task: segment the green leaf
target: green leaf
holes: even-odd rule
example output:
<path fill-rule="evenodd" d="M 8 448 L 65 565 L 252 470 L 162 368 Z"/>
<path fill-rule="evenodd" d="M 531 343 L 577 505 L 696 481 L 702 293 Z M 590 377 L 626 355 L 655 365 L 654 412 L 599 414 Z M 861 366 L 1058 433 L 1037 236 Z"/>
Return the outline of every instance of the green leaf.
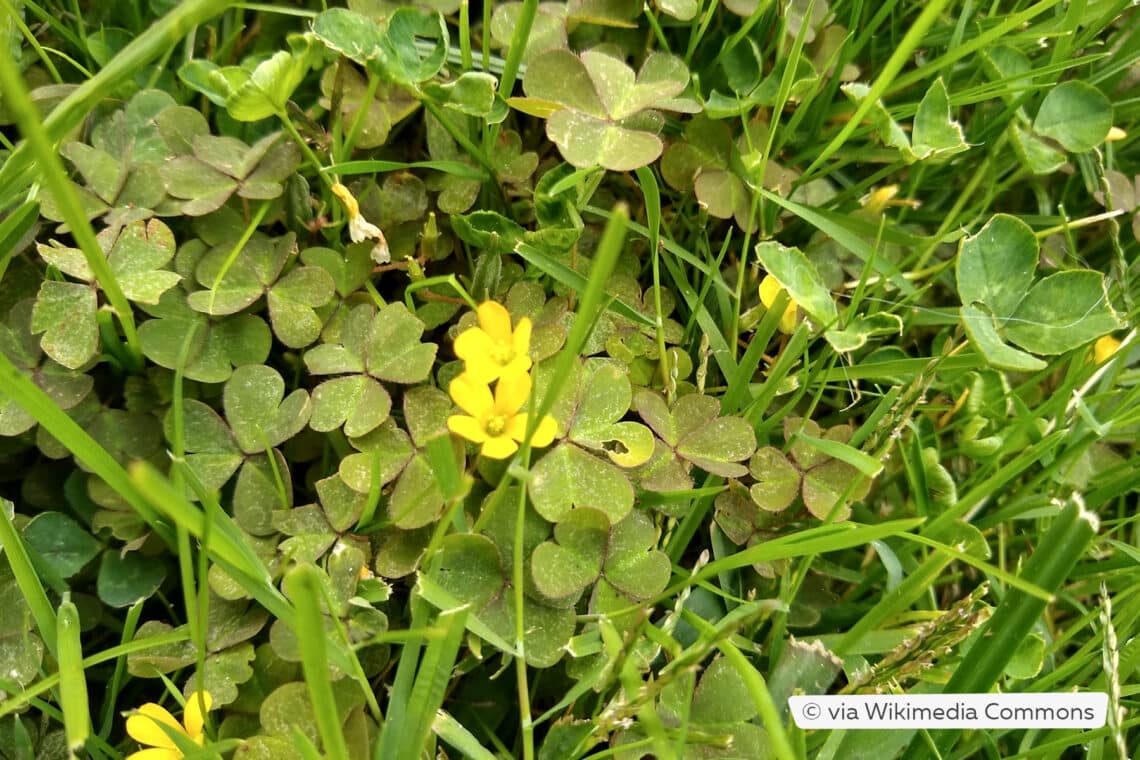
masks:
<path fill-rule="evenodd" d="M 557 145 L 566 161 L 579 169 L 600 166 L 613 171 L 631 171 L 651 163 L 659 157 L 664 146 L 661 139 L 651 132 L 630 129 L 569 109 L 562 109 L 551 115 L 547 123 L 547 135 Z"/>
<path fill-rule="evenodd" d="M 278 531 L 273 521 L 274 513 L 292 506 L 292 484 L 288 474 L 288 463 L 278 451 L 271 450 L 275 461 L 271 464 L 267 454 L 261 454 L 248 458 L 242 466 L 235 485 L 233 497 L 233 510 L 235 522 L 247 533 L 254 536 L 268 536 Z"/>
<path fill-rule="evenodd" d="M 389 16 L 384 42 L 383 56 L 379 59 L 380 66 L 389 77 L 402 84 L 414 85 L 432 78 L 441 70 L 446 59 L 449 40 L 446 24 L 441 14 L 437 12 L 425 13 L 414 7 L 400 7 Z"/>
<path fill-rule="evenodd" d="M 410 384 L 421 382 L 427 378 L 433 365 L 438 347 L 433 343 L 421 343 L 420 339 L 425 329 L 423 322 L 399 302 L 388 305 L 381 309 L 373 319 L 369 330 L 366 361 L 368 373 L 379 379 L 397 383 Z"/>
<path fill-rule="evenodd" d="M 693 700 L 689 717 L 695 724 L 707 724 L 746 723 L 756 716 L 757 710 L 748 688 L 740 674 L 728 659 L 719 656 L 705 669 L 693 694 Z"/>
<path fill-rule="evenodd" d="M 969 146 L 965 142 L 961 126 L 951 116 L 949 97 L 941 75 L 933 82 L 920 102 L 915 116 L 912 133 L 913 150 L 919 160 L 930 158 L 942 158 L 968 150 Z"/>
<path fill-rule="evenodd" d="M 98 555 L 102 548 L 101 544 L 82 526 L 69 516 L 59 512 L 44 512 L 33 518 L 23 529 L 24 539 L 40 556 L 60 578 L 67 579 L 76 574 Z"/>
<path fill-rule="evenodd" d="M 1034 121 L 1033 128 L 1037 133 L 1056 140 L 1069 151 L 1079 153 L 1090 151 L 1104 142 L 1113 123 L 1113 109 L 1111 101 L 1098 89 L 1092 85 L 1078 80 L 1070 80 L 1061 83 L 1052 88 L 1043 101 Z"/>
<path fill-rule="evenodd" d="M 964 238 L 960 244 L 956 266 L 958 292 L 964 306 L 979 303 L 985 304 L 998 319 L 1006 319 L 1012 315 L 1032 283 L 1038 262 L 1039 245 L 1033 231 L 1019 218 L 1004 214 L 997 214 L 975 235 Z"/>
<path fill-rule="evenodd" d="M 650 518 L 643 512 L 635 510 L 612 528 L 603 574 L 607 581 L 629 598 L 639 601 L 648 600 L 665 589 L 671 573 L 671 563 L 664 553 L 656 549 L 657 529 Z"/>
<path fill-rule="evenodd" d="M 425 86 L 425 92 L 447 108 L 475 117 L 485 117 L 490 113 L 495 103 L 497 81 L 494 76 L 483 72 L 464 72 L 455 80 L 446 84 Z"/>
<path fill-rule="evenodd" d="M 850 352 L 863 347 L 867 342 L 869 338 L 879 335 L 902 335 L 903 329 L 903 321 L 898 315 L 882 312 L 864 316 L 856 316 L 848 321 L 846 326 L 842 330 L 834 329 L 825 332 L 825 337 L 835 350 L 841 352 Z"/>
<path fill-rule="evenodd" d="M 304 389 L 296 389 L 286 399 L 284 382 L 277 370 L 261 365 L 248 365 L 237 368 L 225 385 L 223 400 L 227 420 L 242 451 L 248 454 L 259 453 L 280 444 L 296 435 L 309 420 L 311 409 L 309 394 Z"/>
<path fill-rule="evenodd" d="M 814 266 L 798 248 L 788 247 L 773 241 L 763 241 L 755 245 L 755 251 L 764 268 L 773 276 L 788 293 L 793 302 L 802 309 L 820 326 L 825 328 L 835 325 L 838 320 L 838 312 L 834 299 Z"/>
<path fill-rule="evenodd" d="M 95 312 L 97 307 L 96 291 L 88 285 L 47 280 L 42 283 L 32 314 L 31 329 L 33 333 L 44 333 L 40 343 L 43 352 L 60 364 L 70 369 L 79 369 L 97 356 L 100 341 Z"/>
<path fill-rule="evenodd" d="M 961 318 L 970 340 L 990 365 L 996 368 L 1017 371 L 1035 372 L 1043 369 L 1047 366 L 1045 362 L 1023 351 L 1013 348 L 1004 342 L 996 327 L 993 315 L 979 305 L 971 304 L 962 306 L 961 311 Z"/>
<path fill-rule="evenodd" d="M 381 55 L 384 38 L 380 28 L 373 20 L 361 14 L 345 8 L 330 8 L 320 13 L 313 21 L 313 32 L 328 48 L 362 65 Z"/>
<path fill-rule="evenodd" d="M 611 464 L 590 454 L 571 444 L 561 444 L 542 458 L 534 467 L 528 489 L 536 510 L 545 519 L 555 523 L 565 519 L 574 508 L 585 507 L 596 509 L 606 514 L 612 523 L 619 521 L 632 509 L 634 497 L 632 485 L 622 472 Z"/>
<path fill-rule="evenodd" d="M 751 426 L 741 417 L 719 417 L 720 404 L 715 398 L 698 394 L 690 394 L 680 397 L 670 411 L 661 395 L 643 388 L 635 395 L 634 406 L 644 420 L 678 456 L 713 474 L 729 477 L 738 477 L 748 472 L 745 467 L 736 463 L 751 456 L 756 446 L 755 434 Z"/>
<path fill-rule="evenodd" d="M 339 468 L 339 474 L 350 487 L 359 492 L 368 494 L 371 486 L 374 458 L 380 486 L 385 484 L 397 477 L 415 451 L 406 433 L 397 426 L 390 417 L 373 431 L 359 438 L 352 439 L 352 443 L 361 453 L 351 454 L 342 459 Z"/>
<path fill-rule="evenodd" d="M 209 692 L 215 708 L 230 704 L 238 698 L 240 686 L 248 682 L 255 675 L 251 664 L 255 657 L 255 650 L 253 644 L 245 642 L 221 651 L 209 654 L 206 658 L 201 673 L 196 672 L 187 681 L 185 692 L 187 697 L 196 690 L 201 689 Z"/>
<path fill-rule="evenodd" d="M 318 432 L 328 432 L 344 425 L 345 435 L 352 437 L 363 436 L 385 421 L 391 409 L 391 398 L 381 384 L 369 377 L 361 375 L 329 380 L 316 387 L 312 394 L 313 410 L 309 425 Z"/>
<path fill-rule="evenodd" d="M 166 577 L 166 569 L 164 563 L 141 555 L 137 552 L 129 552 L 123 555 L 115 551 L 108 551 L 103 553 L 96 583 L 97 594 L 100 600 L 109 606 L 119 608 L 129 607 L 137 602 L 148 598 L 156 592 Z"/>
<path fill-rule="evenodd" d="M 291 348 L 299 348 L 309 345 L 319 337 L 323 324 L 321 317 L 313 310 L 328 304 L 335 292 L 335 284 L 329 273 L 320 267 L 302 266 L 291 270 L 270 289 L 267 298 L 270 318 L 275 334 L 282 343 Z"/>
<path fill-rule="evenodd" d="M 443 496 L 433 469 L 425 456 L 417 454 L 408 463 L 396 484 L 388 504 L 388 515 L 395 527 L 406 530 L 411 530 L 433 524 L 439 517 L 443 507 Z"/>
<path fill-rule="evenodd" d="M 235 258 L 231 257 L 234 241 L 226 240 L 210 249 L 199 261 L 195 270 L 195 279 L 209 290 L 192 292 L 186 300 L 192 309 L 214 316 L 233 314 L 253 304 L 277 280 L 289 256 L 296 248 L 295 237 L 291 234 L 273 239 L 255 232 Z"/>
<path fill-rule="evenodd" d="M 601 572 L 610 532 L 610 518 L 605 514 L 592 508 L 579 508 L 570 512 L 554 529 L 554 541 L 547 541 L 535 548 L 531 558 L 531 570 L 536 589 L 545 596 L 555 600 L 566 599 L 579 593 L 597 578 Z"/>
<path fill-rule="evenodd" d="M 578 389 L 579 400 L 568 435 L 570 440 L 596 451 L 603 451 L 618 465 L 626 468 L 638 466 L 648 460 L 653 450 L 653 435 L 647 428 L 636 423 L 620 421 L 629 409 L 632 397 L 632 388 L 627 371 L 612 364 L 602 364 L 590 373 Z"/>
<path fill-rule="evenodd" d="M 802 491 L 804 503 L 812 514 L 821 520 L 827 518 L 850 484 L 859 483 L 849 497 L 857 500 L 866 494 L 869 482 L 854 466 L 841 461 L 832 459 L 810 469 L 804 473 Z M 845 502 L 839 509 L 834 518 L 836 522 L 846 520 L 850 514 L 849 508 Z"/>
<path fill-rule="evenodd" d="M 1008 339 L 1025 350 L 1038 354 L 1059 354 L 1078 347 L 1120 328 L 1122 324 L 1109 302 L 1105 277 L 1101 273 L 1089 270 L 1074 270 L 1056 273 L 1039 280 L 1025 295 L 1013 314 L 1002 326 Z"/>
<path fill-rule="evenodd" d="M 440 546 L 436 579 L 440 586 L 461 601 L 472 605 L 478 613 L 502 590 L 504 584 L 503 573 L 498 551 L 490 539 L 476 534 L 450 534 L 445 537 Z"/>
<path fill-rule="evenodd" d="M 773 447 L 763 447 L 754 454 L 749 463 L 749 471 L 757 482 L 751 486 L 750 493 L 753 501 L 762 509 L 772 512 L 780 512 L 787 508 L 795 499 L 799 492 L 801 478 L 800 473 L 779 450 Z"/>

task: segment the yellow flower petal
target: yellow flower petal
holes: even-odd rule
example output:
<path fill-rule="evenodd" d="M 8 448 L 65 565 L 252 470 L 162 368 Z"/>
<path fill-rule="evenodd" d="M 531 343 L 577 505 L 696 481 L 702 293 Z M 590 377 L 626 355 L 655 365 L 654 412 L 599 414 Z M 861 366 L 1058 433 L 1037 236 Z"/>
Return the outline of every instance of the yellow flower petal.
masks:
<path fill-rule="evenodd" d="M 450 431 L 466 439 L 475 443 L 482 443 L 487 440 L 487 435 L 481 422 L 473 417 L 460 415 L 452 415 L 447 419 L 447 424 Z"/>
<path fill-rule="evenodd" d="M 340 183 L 335 183 L 330 190 L 339 198 L 344 205 L 350 218 L 355 217 L 359 215 L 359 207 L 356 200 L 347 187 Z"/>
<path fill-rule="evenodd" d="M 212 706 L 212 697 L 207 691 L 192 693 L 187 699 L 184 711 L 184 723 L 186 731 L 190 738 L 201 745 L 205 720 L 203 711 L 209 711 Z"/>
<path fill-rule="evenodd" d="M 514 416 L 529 399 L 532 384 L 530 375 L 525 372 L 502 375 L 498 381 L 495 392 L 495 412 L 507 416 Z"/>
<path fill-rule="evenodd" d="M 516 442 L 506 435 L 488 438 L 482 445 L 481 453 L 485 456 L 492 459 L 506 459 L 515 453 L 518 448 Z"/>
<path fill-rule="evenodd" d="M 548 446 L 552 443 L 557 433 L 557 422 L 547 414 L 538 425 L 531 440 L 532 447 L 541 448 Z M 529 414 L 517 414 L 510 420 L 507 427 L 507 434 L 513 439 L 520 442 L 524 441 L 529 418 Z"/>
<path fill-rule="evenodd" d="M 516 357 L 527 357 L 529 361 L 529 349 L 532 330 L 532 324 L 529 317 L 524 317 L 519 320 L 513 334 L 513 346 Z"/>
<path fill-rule="evenodd" d="M 125 760 L 181 760 L 184 756 L 182 752 L 176 749 L 151 747 L 137 751 L 126 756 Z"/>
<path fill-rule="evenodd" d="M 766 275 L 761 282 L 759 288 L 759 296 L 763 305 L 767 308 L 771 308 L 780 293 L 783 289 L 778 280 L 771 275 Z"/>
<path fill-rule="evenodd" d="M 540 422 L 535 431 L 531 441 L 533 447 L 540 448 L 548 446 L 552 443 L 558 432 L 558 427 L 556 422 L 553 417 L 546 415 Z"/>
<path fill-rule="evenodd" d="M 164 724 L 179 733 L 186 734 L 185 730 L 166 709 L 155 703 L 145 703 L 126 719 L 126 729 L 129 736 L 144 745 L 163 748 L 175 748 L 176 745 L 160 724 Z"/>
<path fill-rule="evenodd" d="M 454 351 L 457 357 L 465 362 L 465 371 L 467 375 L 477 382 L 490 383 L 498 377 L 502 368 L 492 360 L 491 355 L 494 345 L 494 341 L 482 328 L 472 327 L 461 333 L 454 342 Z"/>
<path fill-rule="evenodd" d="M 511 318 L 507 309 L 496 301 L 487 301 L 479 305 L 477 312 L 479 323 L 493 341 L 511 346 L 512 338 Z"/>
<path fill-rule="evenodd" d="M 466 374 L 461 374 L 451 381 L 449 388 L 449 392 L 452 398 L 459 407 L 468 414 L 477 419 L 482 420 L 494 409 L 494 399 L 487 384 L 475 381 Z"/>
<path fill-rule="evenodd" d="M 1094 359 L 1097 364 L 1103 363 L 1116 353 L 1120 349 L 1121 342 L 1109 334 L 1098 339 L 1094 345 Z"/>
<path fill-rule="evenodd" d="M 787 334 L 791 334 L 795 331 L 797 319 L 797 308 L 794 303 L 787 306 L 780 320 L 778 327 L 781 331 Z"/>

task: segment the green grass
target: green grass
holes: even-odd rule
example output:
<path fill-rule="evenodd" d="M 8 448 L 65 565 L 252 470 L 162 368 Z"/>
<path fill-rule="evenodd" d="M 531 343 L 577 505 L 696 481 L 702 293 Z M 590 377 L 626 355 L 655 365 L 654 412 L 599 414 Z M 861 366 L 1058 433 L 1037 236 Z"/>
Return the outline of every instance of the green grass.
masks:
<path fill-rule="evenodd" d="M 381 22 L 308 3 L 0 1 L 0 653 L 0 757 L 125 757 L 141 747 L 125 732 L 128 711 L 156 701 L 182 720 L 185 694 L 212 693 L 201 749 L 183 732 L 173 738 L 186 757 L 475 758 L 1122 758 L 1135 755 L 1140 565 L 1136 274 L 1140 226 L 1140 19 L 1127 0 L 1011 2 L 661 2 L 381 4 Z M 803 730 L 789 716 L 793 693 L 867 693 L 868 685 L 895 693 L 1106 691 L 1111 715 L 1102 729 Z M 483 414 L 451 403 L 448 384 L 465 368 L 452 346 L 488 299 L 531 321 L 532 386 L 515 454 L 497 461 L 448 428 L 448 416 Z M 384 228 L 393 263 L 371 261 L 371 241 L 350 242 L 351 213 L 328 189 L 348 184 L 366 221 Z M 560 425 L 550 447 L 533 440 L 546 414 Z M 784 288 L 766 308 L 757 287 L 771 273 Z M 779 326 L 789 303 L 799 310 L 794 331 Z"/>

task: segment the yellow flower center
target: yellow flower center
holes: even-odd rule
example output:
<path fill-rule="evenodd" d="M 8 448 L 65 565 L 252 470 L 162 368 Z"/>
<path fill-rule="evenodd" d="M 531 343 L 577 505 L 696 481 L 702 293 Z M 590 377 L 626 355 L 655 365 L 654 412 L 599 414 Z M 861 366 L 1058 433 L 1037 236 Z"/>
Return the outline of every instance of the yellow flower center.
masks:
<path fill-rule="evenodd" d="M 498 340 L 490 350 L 491 359 L 496 363 L 503 366 L 508 365 L 515 357 L 515 352 L 513 346 Z"/>
<path fill-rule="evenodd" d="M 487 433 L 493 437 L 501 436 L 506 429 L 509 419 L 507 415 L 499 414 L 492 414 L 486 418 L 484 426 Z"/>

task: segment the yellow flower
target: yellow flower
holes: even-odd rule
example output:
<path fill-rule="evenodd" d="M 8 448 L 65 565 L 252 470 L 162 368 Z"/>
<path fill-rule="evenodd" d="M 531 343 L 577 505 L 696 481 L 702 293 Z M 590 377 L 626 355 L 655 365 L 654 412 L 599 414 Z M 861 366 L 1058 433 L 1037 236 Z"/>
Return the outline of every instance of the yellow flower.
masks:
<path fill-rule="evenodd" d="M 1127 132 L 1121 128 L 1114 126 L 1110 128 L 1108 135 L 1104 138 L 1106 142 L 1116 142 L 1121 141 L 1127 138 Z"/>
<path fill-rule="evenodd" d="M 765 307 L 770 309 L 775 302 L 780 292 L 784 290 L 777 280 L 772 275 L 766 275 L 759 285 L 759 296 Z M 789 301 L 781 318 L 778 326 L 781 331 L 787 334 L 794 332 L 797 320 L 797 307 L 794 301 Z"/>
<path fill-rule="evenodd" d="M 528 373 L 506 374 L 499 379 L 493 397 L 489 386 L 464 373 L 452 380 L 449 387 L 450 396 L 467 415 L 453 415 L 448 418 L 448 427 L 454 433 L 481 446 L 482 455 L 494 459 L 506 459 L 517 451 L 519 442 L 524 440 L 528 422 L 528 415 L 519 411 L 529 398 L 532 382 Z M 557 425 L 551 416 L 544 416 L 534 433 L 530 443 L 535 447 L 549 446 L 557 432 Z"/>
<path fill-rule="evenodd" d="M 465 373 L 476 383 L 489 383 L 503 376 L 525 373 L 531 366 L 531 360 L 528 353 L 531 333 L 531 321 L 525 316 L 512 331 L 510 314 L 505 307 L 495 301 L 486 301 L 477 308 L 479 326 L 467 329 L 455 339 L 454 348 L 456 355 L 465 362 Z"/>
<path fill-rule="evenodd" d="M 1093 351 L 1095 363 L 1100 364 L 1106 361 L 1114 355 L 1119 349 L 1121 345 L 1121 341 L 1110 335 L 1104 335 L 1095 342 Z"/>
<path fill-rule="evenodd" d="M 132 753 L 125 760 L 178 760 L 185 757 L 163 726 L 200 746 L 204 744 L 204 717 L 203 710 L 208 711 L 212 705 L 212 698 L 208 692 L 193 692 L 186 700 L 183 725 L 179 723 L 165 708 L 155 703 L 145 703 L 127 717 L 126 729 L 129 736 L 148 748 Z"/>
<path fill-rule="evenodd" d="M 374 239 L 378 241 L 371 252 L 371 257 L 377 264 L 386 264 L 391 262 L 390 253 L 386 239 L 380 228 L 366 220 L 360 212 L 358 203 L 347 187 L 338 182 L 333 185 L 331 189 L 344 205 L 348 214 L 349 233 L 352 242 L 357 243 L 366 240 Z"/>

